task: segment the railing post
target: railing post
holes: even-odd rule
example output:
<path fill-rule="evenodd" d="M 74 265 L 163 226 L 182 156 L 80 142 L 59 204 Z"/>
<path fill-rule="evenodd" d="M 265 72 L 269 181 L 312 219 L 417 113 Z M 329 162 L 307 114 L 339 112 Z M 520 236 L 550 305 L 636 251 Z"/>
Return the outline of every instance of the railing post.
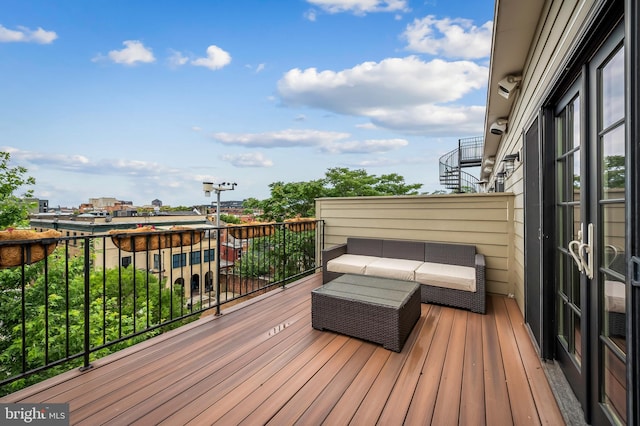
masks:
<path fill-rule="evenodd" d="M 84 365 L 80 369 L 81 372 L 91 368 L 90 360 L 90 293 L 90 238 L 85 236 L 84 241 L 84 355 Z"/>
<path fill-rule="evenodd" d="M 282 280 L 283 284 L 282 287 L 286 289 L 287 275 L 287 254 L 286 250 L 287 242 L 287 227 L 283 222 L 282 227 L 283 230 L 282 235 L 283 235 L 282 248 L 283 269 L 282 274 L 283 279 Z"/>
<path fill-rule="evenodd" d="M 462 157 L 462 142 L 460 138 L 458 142 L 459 143 L 458 152 L 457 176 L 458 177 L 457 190 L 458 193 L 462 192 L 462 175 L 461 171 Z"/>
<path fill-rule="evenodd" d="M 221 316 L 221 311 L 220 306 L 221 306 L 220 283 L 221 268 L 220 261 L 221 257 L 220 253 L 221 247 L 221 230 L 218 224 L 216 232 L 216 252 L 215 257 L 217 267 L 216 280 L 216 316 Z M 217 213 L 219 218 L 219 210 Z"/>

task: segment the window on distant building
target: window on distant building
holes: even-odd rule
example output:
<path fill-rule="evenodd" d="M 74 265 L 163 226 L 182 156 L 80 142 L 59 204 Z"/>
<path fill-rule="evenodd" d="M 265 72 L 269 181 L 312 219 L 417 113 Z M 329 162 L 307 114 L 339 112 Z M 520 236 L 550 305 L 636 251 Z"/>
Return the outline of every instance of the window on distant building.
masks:
<path fill-rule="evenodd" d="M 154 254 L 153 261 L 153 266 L 154 270 L 161 270 L 161 259 L 159 254 Z"/>
<path fill-rule="evenodd" d="M 195 252 L 191 252 L 190 257 L 190 261 L 192 265 L 201 263 L 201 252 L 197 251 L 193 251 Z"/>
<path fill-rule="evenodd" d="M 186 266 L 186 253 L 181 253 L 183 254 L 174 254 L 172 258 L 172 262 L 173 268 L 178 268 Z"/>
<path fill-rule="evenodd" d="M 121 261 L 122 265 L 122 267 L 126 268 L 127 267 L 132 263 L 132 257 L 130 256 L 124 256 L 126 257 L 122 257 Z"/>
<path fill-rule="evenodd" d="M 210 262 L 214 262 L 215 260 L 215 249 L 207 249 L 209 250 L 204 250 L 204 261 L 205 263 Z"/>

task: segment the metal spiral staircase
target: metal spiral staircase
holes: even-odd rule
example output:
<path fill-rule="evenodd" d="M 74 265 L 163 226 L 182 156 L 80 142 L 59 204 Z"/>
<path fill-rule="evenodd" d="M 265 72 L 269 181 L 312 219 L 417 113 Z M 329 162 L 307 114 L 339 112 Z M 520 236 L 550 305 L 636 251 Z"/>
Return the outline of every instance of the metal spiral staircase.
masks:
<path fill-rule="evenodd" d="M 477 178 L 462 170 L 464 168 L 481 166 L 484 138 L 482 137 L 473 137 L 471 138 L 459 139 L 457 148 L 441 157 L 439 163 L 439 169 L 440 183 L 455 193 L 475 192 L 479 192 L 479 182 Z"/>

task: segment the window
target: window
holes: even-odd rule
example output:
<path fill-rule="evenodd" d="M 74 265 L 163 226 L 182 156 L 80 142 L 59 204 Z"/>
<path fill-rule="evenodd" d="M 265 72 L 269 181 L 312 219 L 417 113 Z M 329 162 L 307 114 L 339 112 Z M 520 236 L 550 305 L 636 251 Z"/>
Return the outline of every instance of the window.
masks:
<path fill-rule="evenodd" d="M 172 258 L 172 267 L 174 268 L 178 268 L 186 266 L 186 253 L 181 253 L 183 254 L 174 254 Z"/>
<path fill-rule="evenodd" d="M 214 262 L 215 260 L 215 249 L 207 249 L 209 250 L 204 250 L 204 262 Z"/>
<path fill-rule="evenodd" d="M 124 256 L 126 257 L 122 257 L 121 260 L 122 267 L 127 267 L 131 264 L 132 260 L 132 257 L 130 256 Z"/>
<path fill-rule="evenodd" d="M 161 262 L 160 255 L 158 254 L 154 254 L 153 261 L 153 266 L 154 270 L 161 270 Z"/>
<path fill-rule="evenodd" d="M 192 265 L 201 263 L 201 252 L 197 251 L 196 253 L 195 251 L 190 253 L 190 261 Z"/>

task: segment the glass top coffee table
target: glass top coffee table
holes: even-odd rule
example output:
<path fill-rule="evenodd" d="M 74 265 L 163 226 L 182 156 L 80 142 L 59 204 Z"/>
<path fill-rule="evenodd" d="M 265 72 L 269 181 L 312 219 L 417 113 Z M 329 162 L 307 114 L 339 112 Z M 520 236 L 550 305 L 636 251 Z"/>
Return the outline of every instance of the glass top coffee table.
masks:
<path fill-rule="evenodd" d="M 387 349 L 400 352 L 420 315 L 420 284 L 413 282 L 363 275 L 345 274 L 312 291 L 312 325 L 315 329 L 332 331 L 383 345 Z"/>

